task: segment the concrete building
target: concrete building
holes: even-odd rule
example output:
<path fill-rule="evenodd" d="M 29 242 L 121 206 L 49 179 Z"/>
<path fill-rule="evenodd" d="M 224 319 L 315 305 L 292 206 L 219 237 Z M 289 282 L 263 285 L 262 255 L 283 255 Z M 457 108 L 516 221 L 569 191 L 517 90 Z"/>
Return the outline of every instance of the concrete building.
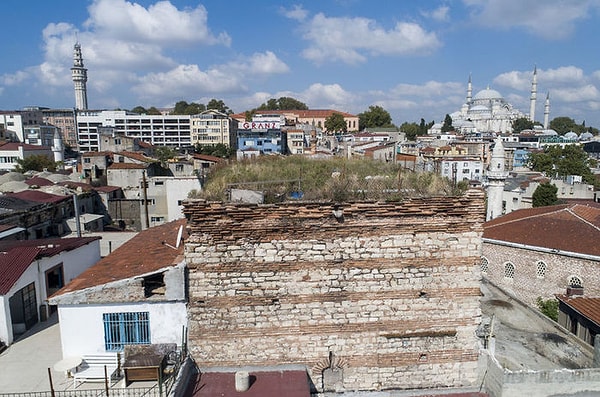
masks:
<path fill-rule="evenodd" d="M 485 212 L 483 191 L 470 190 L 465 196 L 408 200 L 403 203 L 285 203 L 276 205 L 225 204 L 188 201 L 184 207 L 190 235 L 186 244 L 186 260 L 190 269 L 189 348 L 202 373 L 211 367 L 269 366 L 291 364 L 303 365 L 309 375 L 312 392 L 374 392 L 383 390 L 452 388 L 476 385 L 478 345 L 474 332 L 480 322 L 479 287 L 480 234 Z"/>
<path fill-rule="evenodd" d="M 101 134 L 105 133 L 109 135 L 116 134 L 139 139 L 147 143 L 158 146 L 166 146 L 176 148 L 190 147 L 192 145 L 191 138 L 191 117 L 187 115 L 143 115 L 121 111 L 87 111 L 77 111 L 76 117 L 78 136 L 78 147 L 81 152 L 100 151 L 100 144 Z"/>
<path fill-rule="evenodd" d="M 51 146 L 46 146 L 33 145 L 15 142 L 9 142 L 0 146 L 0 171 L 14 171 L 18 164 L 17 160 L 24 160 L 32 156 L 39 156 L 39 155 L 47 157 L 49 160 L 54 161 L 54 153 Z"/>
<path fill-rule="evenodd" d="M 340 111 L 328 109 L 308 109 L 306 110 L 259 110 L 255 112 L 255 115 L 278 115 L 283 116 L 284 120 L 283 124 L 291 126 L 296 126 L 301 124 L 310 126 L 314 129 L 322 130 L 332 135 L 333 131 L 327 131 L 324 126 L 325 122 L 332 114 L 337 113 L 343 115 L 347 128 L 347 132 L 358 132 L 359 128 L 359 123 L 358 116 Z M 246 121 L 246 115 L 242 113 L 231 115 L 241 124 Z"/>

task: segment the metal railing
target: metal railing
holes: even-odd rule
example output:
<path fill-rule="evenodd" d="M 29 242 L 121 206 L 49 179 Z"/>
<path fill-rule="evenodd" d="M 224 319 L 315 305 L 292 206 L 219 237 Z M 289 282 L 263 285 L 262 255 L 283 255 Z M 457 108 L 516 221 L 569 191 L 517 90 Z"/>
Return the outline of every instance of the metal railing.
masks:
<path fill-rule="evenodd" d="M 86 389 L 76 390 L 54 391 L 30 392 L 6 393 L 0 394 L 1 397 L 162 397 L 159 387 L 156 385 L 149 388 L 114 388 L 108 389 L 108 394 L 106 389 Z"/>

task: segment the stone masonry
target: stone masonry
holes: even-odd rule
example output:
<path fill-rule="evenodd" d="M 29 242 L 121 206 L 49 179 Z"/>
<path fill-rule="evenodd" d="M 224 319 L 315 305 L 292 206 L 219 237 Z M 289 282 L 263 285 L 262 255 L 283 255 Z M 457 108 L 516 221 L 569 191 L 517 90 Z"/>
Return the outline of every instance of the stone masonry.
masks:
<path fill-rule="evenodd" d="M 418 389 L 471 386 L 477 377 L 478 343 L 475 332 L 480 320 L 480 270 L 482 225 L 485 215 L 483 190 L 469 190 L 464 196 L 412 199 L 402 202 L 356 202 L 337 204 L 321 202 L 300 202 L 265 205 L 189 201 L 184 204 L 189 236 L 186 245 L 186 260 L 189 267 L 189 348 L 199 367 L 232 366 L 268 366 L 284 364 L 301 364 L 306 366 L 314 392 L 366 390 Z"/>

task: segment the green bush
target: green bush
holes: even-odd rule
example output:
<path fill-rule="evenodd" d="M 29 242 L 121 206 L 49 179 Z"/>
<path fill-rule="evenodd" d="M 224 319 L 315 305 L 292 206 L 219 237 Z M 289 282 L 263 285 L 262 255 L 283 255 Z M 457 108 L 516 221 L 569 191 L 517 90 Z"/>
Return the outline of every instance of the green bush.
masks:
<path fill-rule="evenodd" d="M 558 302 L 556 299 L 552 298 L 545 300 L 540 297 L 538 297 L 536 301 L 538 307 L 541 312 L 548 317 L 555 321 L 558 321 Z"/>

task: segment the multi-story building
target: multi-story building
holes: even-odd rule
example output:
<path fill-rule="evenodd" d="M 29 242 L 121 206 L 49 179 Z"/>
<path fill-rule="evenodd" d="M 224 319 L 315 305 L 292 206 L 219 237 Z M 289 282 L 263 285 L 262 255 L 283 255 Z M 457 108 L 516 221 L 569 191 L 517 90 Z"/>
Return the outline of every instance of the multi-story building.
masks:
<path fill-rule="evenodd" d="M 109 134 L 113 131 L 124 136 L 137 138 L 153 145 L 178 148 L 192 146 L 190 123 L 191 117 L 187 115 L 143 115 L 121 111 L 78 111 L 77 116 L 78 142 L 79 150 L 83 152 L 92 151 L 99 151 L 100 142 L 100 136 L 103 132 Z"/>
<path fill-rule="evenodd" d="M 77 132 L 75 124 L 75 115 L 73 109 L 42 109 L 43 124 L 53 125 L 58 128 L 63 140 L 64 144 L 69 147 L 77 149 L 78 145 Z"/>
<path fill-rule="evenodd" d="M 357 132 L 359 129 L 359 120 L 357 116 L 345 112 L 329 109 L 310 109 L 306 110 L 274 110 L 256 111 L 255 115 L 279 115 L 283 117 L 286 125 L 293 125 L 306 124 L 319 129 L 323 129 L 325 132 L 332 133 L 334 132 L 325 130 L 325 122 L 332 114 L 337 113 L 343 115 L 347 128 L 347 132 Z M 241 123 L 245 121 L 246 117 L 245 113 L 233 114 L 232 117 L 236 119 Z"/>
<path fill-rule="evenodd" d="M 305 135 L 303 130 L 299 129 L 288 129 L 286 132 L 287 153 L 292 154 L 304 154 L 305 142 Z"/>
<path fill-rule="evenodd" d="M 279 115 L 261 115 L 254 117 L 252 121 L 245 121 L 239 124 L 237 132 L 237 139 L 238 157 L 245 151 L 251 149 L 259 151 L 262 154 L 284 154 L 285 150 L 284 134 L 282 131 L 282 122 L 283 116 Z"/>
<path fill-rule="evenodd" d="M 480 157 L 464 156 L 462 157 L 454 157 L 438 158 L 436 161 L 439 167 L 439 171 L 443 177 L 446 177 L 455 182 L 459 182 L 465 180 L 471 181 L 472 180 L 482 181 L 483 177 L 483 162 Z"/>
<path fill-rule="evenodd" d="M 197 115 L 191 116 L 191 145 L 212 146 L 222 144 L 228 147 L 235 147 L 236 143 L 236 133 L 238 121 L 228 115 L 213 109 L 210 109 Z"/>

